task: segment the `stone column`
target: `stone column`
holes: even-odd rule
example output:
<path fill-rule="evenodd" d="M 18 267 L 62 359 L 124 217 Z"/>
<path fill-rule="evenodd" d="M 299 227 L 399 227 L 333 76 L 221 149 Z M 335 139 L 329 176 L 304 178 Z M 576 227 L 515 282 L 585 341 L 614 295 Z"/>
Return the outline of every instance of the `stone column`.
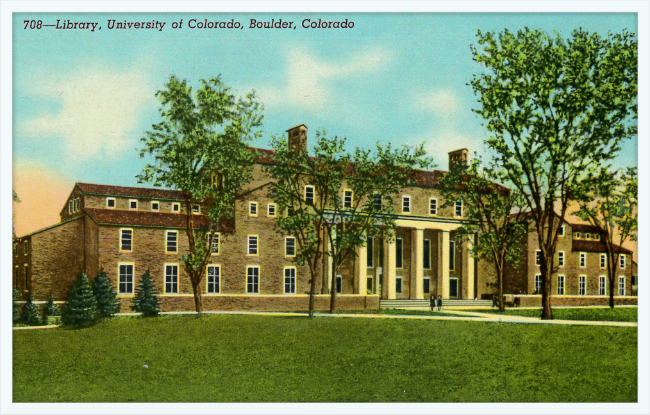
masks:
<path fill-rule="evenodd" d="M 357 253 L 357 261 L 358 289 L 358 295 L 366 295 L 367 293 L 366 287 L 367 273 L 367 246 L 359 246 Z"/>
<path fill-rule="evenodd" d="M 462 266 L 461 283 L 463 287 L 463 293 L 467 299 L 474 299 L 474 259 L 471 254 L 471 249 L 472 245 L 470 241 L 464 241 L 462 247 Z"/>
<path fill-rule="evenodd" d="M 384 238 L 384 250 L 386 257 L 383 269 L 384 281 L 382 289 L 382 298 L 389 299 L 396 299 L 396 240 L 394 236 L 389 242 L 388 238 Z"/>
<path fill-rule="evenodd" d="M 450 231 L 440 231 L 438 234 L 438 295 L 441 295 L 443 299 L 449 299 L 449 290 L 450 286 L 449 275 L 450 260 L 449 256 L 450 244 Z"/>
<path fill-rule="evenodd" d="M 410 293 L 409 297 L 412 299 L 423 299 L 423 265 L 424 229 L 413 229 L 411 233 L 411 255 L 410 278 Z"/>

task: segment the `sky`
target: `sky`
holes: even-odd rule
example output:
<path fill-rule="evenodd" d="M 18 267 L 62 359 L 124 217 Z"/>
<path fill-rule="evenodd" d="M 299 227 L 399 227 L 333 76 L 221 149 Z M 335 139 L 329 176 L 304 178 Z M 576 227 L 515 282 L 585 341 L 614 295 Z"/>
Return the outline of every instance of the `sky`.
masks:
<path fill-rule="evenodd" d="M 409 145 L 423 143 L 439 169 L 447 170 L 447 151 L 465 147 L 480 154 L 486 151 L 483 142 L 488 136 L 480 118 L 470 110 L 478 105 L 468 82 L 481 68 L 471 59 L 470 46 L 476 42 L 476 31 L 538 29 L 568 37 L 575 28 L 601 33 L 637 30 L 636 14 L 501 13 L 359 14 L 254 13 L 246 14 L 127 14 L 123 13 L 59 14 L 18 13 L 14 15 L 13 42 L 13 137 L 14 187 L 22 202 L 14 205 L 16 235 L 21 235 L 58 222 L 60 212 L 76 181 L 139 187 L 136 177 L 147 161 L 139 157 L 140 139 L 160 119 L 155 94 L 173 74 L 197 86 L 199 80 L 219 76 L 239 97 L 254 89 L 264 106 L 263 136 L 254 146 L 270 148 L 270 136 L 283 134 L 290 127 L 305 123 L 312 139 L 319 128 L 348 139 L 348 148 L 373 148 L 376 142 Z M 40 30 L 24 29 L 26 19 L 51 24 L 70 22 L 97 22 L 101 30 L 61 29 L 46 27 Z M 302 29 L 303 19 L 355 22 L 352 29 Z M 189 20 L 202 21 L 239 21 L 244 29 L 189 29 Z M 628 140 L 615 164 L 619 166 L 637 166 L 637 140 Z M 120 22 L 166 22 L 164 29 L 108 29 L 109 20 Z M 249 29 L 250 20 L 295 22 L 297 29 Z M 182 28 L 171 28 L 182 19 Z"/>

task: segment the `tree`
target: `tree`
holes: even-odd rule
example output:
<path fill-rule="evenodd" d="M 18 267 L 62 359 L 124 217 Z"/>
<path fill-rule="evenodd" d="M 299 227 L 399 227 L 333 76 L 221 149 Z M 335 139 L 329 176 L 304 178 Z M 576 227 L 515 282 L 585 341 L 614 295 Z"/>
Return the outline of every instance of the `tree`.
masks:
<path fill-rule="evenodd" d="M 55 304 L 53 295 L 51 294 L 46 304 L 45 305 L 42 317 L 43 323 L 43 324 L 47 324 L 47 321 L 48 317 L 53 316 L 59 316 L 60 314 L 60 310 L 59 305 Z"/>
<path fill-rule="evenodd" d="M 637 134 L 637 43 L 632 32 L 602 36 L 577 29 L 566 42 L 557 33 L 553 38 L 542 31 L 526 29 L 513 33 L 506 30 L 498 34 L 478 32 L 478 46 L 471 46 L 473 58 L 486 72 L 474 75 L 471 84 L 481 108 L 473 110 L 487 121 L 486 127 L 491 136 L 485 142 L 494 155 L 492 165 L 507 174 L 508 183 L 521 193 L 538 237 L 541 260 L 543 320 L 553 318 L 550 299 L 551 276 L 557 269 L 554 259 L 560 226 L 564 219 L 572 195 L 590 165 L 605 164 L 616 156 L 622 141 Z M 555 211 L 557 202 L 559 213 Z"/>
<path fill-rule="evenodd" d="M 142 172 L 137 176 L 140 182 L 150 182 L 155 186 L 164 186 L 185 192 L 186 233 L 189 244 L 189 253 L 183 256 L 184 265 L 192 285 L 196 312 L 203 312 L 201 283 L 210 255 L 210 246 L 217 232 L 234 217 L 235 200 L 243 196 L 237 193 L 249 179 L 254 158 L 246 143 L 260 136 L 258 129 L 261 125 L 260 105 L 252 92 L 237 101 L 219 78 L 201 81 L 201 88 L 194 93 L 186 81 L 171 76 L 164 89 L 155 93 L 161 103 L 160 113 L 164 121 L 154 125 L 141 140 L 144 144 L 139 156 L 153 155 L 154 162 L 146 165 Z M 192 210 L 192 203 L 201 203 L 202 214 L 208 219 L 209 225 L 197 227 Z"/>
<path fill-rule="evenodd" d="M 25 324 L 32 325 L 39 325 L 41 321 L 39 317 L 39 312 L 38 305 L 33 302 L 31 294 L 30 294 L 26 303 L 23 309 L 23 315 L 22 319 Z"/>
<path fill-rule="evenodd" d="M 149 317 L 157 316 L 159 312 L 159 307 L 158 309 L 159 302 L 157 296 L 157 292 L 154 290 L 148 269 L 143 275 L 139 284 L 136 289 L 136 292 L 132 308 L 134 311 L 142 313 L 142 316 Z"/>
<path fill-rule="evenodd" d="M 13 289 L 13 299 L 12 303 L 13 315 L 13 322 L 14 324 L 19 322 L 21 318 L 21 309 L 20 305 L 17 301 L 20 297 L 21 299 L 21 294 L 19 290 L 15 289 Z"/>
<path fill-rule="evenodd" d="M 296 260 L 299 264 L 307 263 L 310 270 L 310 315 L 313 311 L 313 299 L 318 266 L 326 255 L 334 258 L 332 275 L 336 275 L 338 267 L 347 259 L 356 257 L 356 248 L 366 245 L 367 236 L 374 236 L 382 232 L 389 238 L 395 227 L 392 195 L 397 194 L 402 187 L 411 184 L 414 167 L 427 167 L 431 161 L 424 157 L 424 147 L 393 149 L 389 143 L 385 148 L 378 144 L 375 156 L 368 150 L 356 149 L 353 156 L 345 151 L 346 138 L 328 137 L 325 130 L 318 130 L 312 158 L 305 149 L 294 149 L 285 139 L 273 138 L 273 146 L 275 150 L 274 163 L 267 167 L 273 180 L 270 189 L 270 194 L 281 212 L 288 211 L 287 215 L 279 215 L 275 222 L 281 231 L 296 238 L 297 245 Z M 336 308 L 336 278 L 332 278 L 331 287 L 330 311 L 334 312 Z M 313 186 L 309 198 L 306 193 L 306 185 Z M 329 243 L 329 249 L 324 249 L 325 243 Z M 320 267 L 324 272 L 324 264 Z"/>
<path fill-rule="evenodd" d="M 636 167 L 622 169 L 615 171 L 607 167 L 602 167 L 596 171 L 592 171 L 576 192 L 579 209 L 576 213 L 581 219 L 588 221 L 597 228 L 605 247 L 607 260 L 606 264 L 609 284 L 609 306 L 614 309 L 614 296 L 619 262 L 622 246 L 627 240 L 637 240 L 637 219 L 636 212 L 638 205 L 638 180 Z M 618 236 L 617 244 L 613 243 Z"/>
<path fill-rule="evenodd" d="M 67 304 L 63 307 L 62 314 L 62 323 L 66 325 L 81 325 L 89 323 L 96 319 L 97 311 L 97 304 L 86 274 L 82 272 L 73 283 L 69 292 Z"/>
<path fill-rule="evenodd" d="M 462 201 L 464 213 L 468 220 L 457 232 L 457 239 L 469 241 L 472 247 L 471 254 L 477 259 L 490 261 L 495 267 L 498 284 L 499 309 L 502 311 L 506 308 L 503 299 L 503 281 L 507 264 L 515 264 L 521 259 L 524 245 L 520 243 L 527 233 L 527 226 L 521 221 L 523 201 L 517 189 L 511 191 L 497 183 L 505 178 L 502 172 L 497 171 L 491 167 L 483 165 L 480 159 L 475 159 L 469 164 L 457 163 L 448 174 L 441 178 L 442 192 L 446 201 L 443 206 L 451 206 L 458 200 Z"/>
<path fill-rule="evenodd" d="M 112 317 L 119 309 L 119 300 L 117 299 L 117 295 L 110 283 L 110 281 L 101 269 L 99 273 L 93 282 L 93 293 L 97 302 L 97 307 L 98 317 L 103 318 Z"/>

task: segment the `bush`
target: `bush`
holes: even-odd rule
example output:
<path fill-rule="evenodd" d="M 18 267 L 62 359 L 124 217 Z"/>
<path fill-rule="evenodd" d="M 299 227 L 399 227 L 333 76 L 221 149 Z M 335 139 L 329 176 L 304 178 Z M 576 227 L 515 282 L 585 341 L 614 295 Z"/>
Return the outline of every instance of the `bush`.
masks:
<path fill-rule="evenodd" d="M 119 309 L 119 303 L 116 292 L 111 285 L 109 280 L 101 269 L 96 278 L 94 279 L 92 287 L 95 298 L 97 302 L 97 312 L 99 318 L 109 318 L 113 316 L 113 314 L 117 313 Z"/>
<path fill-rule="evenodd" d="M 72 285 L 68 297 L 68 302 L 64 307 L 62 313 L 62 323 L 68 325 L 81 325 L 91 322 L 96 318 L 97 312 L 97 303 L 94 296 L 86 274 L 82 272 Z"/>
<path fill-rule="evenodd" d="M 20 298 L 21 294 L 19 290 L 15 289 L 13 291 L 13 300 L 12 304 L 13 308 L 13 322 L 14 324 L 20 322 L 21 318 L 21 309 L 20 305 L 16 300 Z"/>
<path fill-rule="evenodd" d="M 44 326 L 48 321 L 48 317 L 55 316 L 59 316 L 60 314 L 60 307 L 56 304 L 54 303 L 54 299 L 52 294 L 51 294 L 46 304 L 45 305 L 42 317 Z"/>
<path fill-rule="evenodd" d="M 148 317 L 153 316 L 157 316 L 159 312 L 158 305 L 158 301 L 150 276 L 148 269 L 143 276 L 139 284 L 136 289 L 136 293 L 132 309 L 137 312 L 141 312 L 143 316 Z"/>
<path fill-rule="evenodd" d="M 41 321 L 39 314 L 39 309 L 37 304 L 33 303 L 32 297 L 30 293 L 26 304 L 23 309 L 23 317 L 22 319 L 25 324 L 32 325 L 40 325 Z"/>

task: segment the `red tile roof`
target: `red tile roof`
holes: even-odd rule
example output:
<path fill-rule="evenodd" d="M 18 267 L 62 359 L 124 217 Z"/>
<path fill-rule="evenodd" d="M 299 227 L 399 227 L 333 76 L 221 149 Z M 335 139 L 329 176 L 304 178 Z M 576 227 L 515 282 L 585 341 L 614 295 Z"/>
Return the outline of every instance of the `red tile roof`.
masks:
<path fill-rule="evenodd" d="M 186 215 L 177 213 L 165 213 L 145 211 L 108 209 L 85 208 L 85 210 L 92 219 L 99 224 L 116 225 L 145 226 L 149 227 L 186 228 Z M 194 215 L 194 227 L 202 229 L 207 229 L 210 224 L 208 217 L 204 215 Z M 229 223 L 220 227 L 220 232 L 234 232 L 234 223 Z"/>
<path fill-rule="evenodd" d="M 599 241 L 577 240 L 574 239 L 572 242 L 572 251 L 577 252 L 587 252 L 606 253 L 606 249 L 604 241 Z M 620 249 L 620 253 L 625 254 L 631 254 L 633 252 L 626 248 L 614 245 L 615 252 Z"/>
<path fill-rule="evenodd" d="M 154 188 L 128 187 L 98 184 L 84 183 L 78 182 L 76 185 L 82 193 L 89 194 L 96 194 L 116 196 L 142 197 L 156 199 L 164 199 L 185 200 L 187 194 L 183 191 Z"/>

